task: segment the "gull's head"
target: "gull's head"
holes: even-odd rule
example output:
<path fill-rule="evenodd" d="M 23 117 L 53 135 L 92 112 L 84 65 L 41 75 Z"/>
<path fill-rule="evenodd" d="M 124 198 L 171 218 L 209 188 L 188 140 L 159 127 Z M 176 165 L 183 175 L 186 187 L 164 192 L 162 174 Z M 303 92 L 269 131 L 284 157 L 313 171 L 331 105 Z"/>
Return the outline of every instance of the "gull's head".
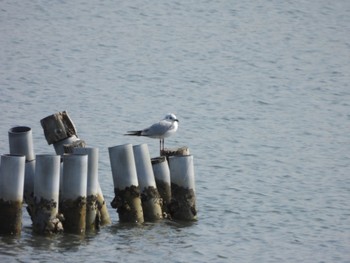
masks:
<path fill-rule="evenodd" d="M 179 122 L 179 121 L 175 115 L 176 114 L 170 113 L 166 115 L 164 119 L 167 120 L 174 122 L 177 121 L 175 122 Z"/>

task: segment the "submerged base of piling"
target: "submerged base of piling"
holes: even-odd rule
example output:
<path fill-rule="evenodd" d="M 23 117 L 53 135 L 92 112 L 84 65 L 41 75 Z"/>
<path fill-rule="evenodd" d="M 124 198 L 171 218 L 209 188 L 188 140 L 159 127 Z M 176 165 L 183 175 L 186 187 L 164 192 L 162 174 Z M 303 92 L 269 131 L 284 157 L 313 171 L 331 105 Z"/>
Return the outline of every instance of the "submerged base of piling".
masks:
<path fill-rule="evenodd" d="M 127 187 L 123 190 L 115 188 L 114 190 L 115 194 L 115 198 L 111 201 L 111 206 L 117 210 L 119 217 L 120 222 L 140 223 L 144 222 L 143 212 L 141 203 L 140 192 L 139 187 L 133 185 L 129 186 L 131 187 Z"/>
<path fill-rule="evenodd" d="M 27 205 L 26 208 L 27 211 L 33 223 L 34 208 L 35 203 L 34 200 L 34 193 L 32 192 L 25 192 L 23 196 L 25 204 Z"/>
<path fill-rule="evenodd" d="M 101 227 L 102 226 L 111 224 L 111 220 L 109 214 L 107 206 L 102 194 L 97 194 L 97 202 L 98 216 Z"/>
<path fill-rule="evenodd" d="M 99 229 L 100 225 L 100 216 L 99 216 L 97 208 L 98 208 L 97 200 L 97 196 L 95 195 L 89 195 L 91 196 L 87 196 L 86 203 L 86 229 L 89 230 L 95 230 Z"/>
<path fill-rule="evenodd" d="M 22 225 L 22 202 L 18 201 L 6 201 L 2 199 L 0 199 L 0 234 L 19 235 L 21 231 Z"/>
<path fill-rule="evenodd" d="M 171 187 L 169 183 L 160 180 L 156 180 L 156 184 L 157 186 L 158 192 L 162 200 L 162 205 L 163 217 L 167 217 L 168 211 L 168 205 L 170 204 L 171 198 Z"/>
<path fill-rule="evenodd" d="M 85 233 L 86 223 L 86 197 L 80 197 L 72 201 L 71 199 L 63 200 L 60 204 L 60 212 L 63 214 L 64 218 L 63 224 L 64 230 L 65 232 L 74 233 L 78 234 Z"/>
<path fill-rule="evenodd" d="M 63 226 L 62 224 L 63 216 L 57 213 L 57 203 L 53 200 L 47 200 L 42 198 L 37 204 L 36 202 L 33 210 L 33 214 L 32 218 L 33 222 L 33 228 L 34 232 L 41 234 L 54 234 L 63 232 Z"/>
<path fill-rule="evenodd" d="M 155 221 L 163 218 L 162 208 L 162 200 L 157 189 L 157 188 L 151 186 L 149 187 L 144 189 L 144 190 L 141 194 L 141 199 L 144 217 L 145 222 L 146 221 Z"/>
<path fill-rule="evenodd" d="M 170 203 L 168 206 L 168 208 L 171 218 L 174 219 L 186 221 L 195 221 L 197 220 L 197 216 L 196 203 L 195 193 L 193 189 L 184 188 L 175 184 L 171 184 L 172 194 L 172 198 Z"/>

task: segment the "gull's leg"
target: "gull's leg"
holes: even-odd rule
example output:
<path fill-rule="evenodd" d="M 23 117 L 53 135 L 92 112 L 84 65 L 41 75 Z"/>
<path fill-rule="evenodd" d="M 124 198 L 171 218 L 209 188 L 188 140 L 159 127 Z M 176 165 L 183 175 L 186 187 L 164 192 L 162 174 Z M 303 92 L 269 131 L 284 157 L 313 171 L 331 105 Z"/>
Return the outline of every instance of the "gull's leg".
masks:
<path fill-rule="evenodd" d="M 160 139 L 160 157 L 162 153 L 162 139 Z"/>

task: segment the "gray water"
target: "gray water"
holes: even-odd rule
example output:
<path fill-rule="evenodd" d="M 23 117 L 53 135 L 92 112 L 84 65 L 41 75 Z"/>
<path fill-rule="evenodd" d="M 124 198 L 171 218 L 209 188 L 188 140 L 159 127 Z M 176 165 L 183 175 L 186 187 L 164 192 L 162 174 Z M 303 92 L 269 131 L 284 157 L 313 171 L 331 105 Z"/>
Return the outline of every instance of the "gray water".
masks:
<path fill-rule="evenodd" d="M 30 220 L 24 209 L 22 235 L 18 238 L 0 237 L 0 262 L 304 262 L 350 262 L 350 137 L 350 2 L 345 0 L 249 1 L 63 1 L 0 1 L 0 154 L 8 153 L 8 129 L 19 124 L 32 127 L 36 154 L 53 153 L 53 147 L 46 143 L 40 123 L 41 118 L 66 109 L 79 130 L 77 134 L 91 146 L 100 148 L 99 179 L 113 223 L 99 231 L 82 237 L 68 234 L 44 237 L 33 234 Z M 108 205 L 114 194 L 107 147 L 128 143 L 148 143 L 152 158 L 158 155 L 158 141 L 145 138 L 133 138 L 122 136 L 126 130 L 143 128 L 160 119 L 168 112 L 175 112 L 180 121 L 178 133 L 166 140 L 166 147 L 188 146 L 194 156 L 198 215 L 199 221 L 187 224 L 170 221 L 147 223 L 137 227 L 126 226 L 119 223 L 117 213 Z"/>

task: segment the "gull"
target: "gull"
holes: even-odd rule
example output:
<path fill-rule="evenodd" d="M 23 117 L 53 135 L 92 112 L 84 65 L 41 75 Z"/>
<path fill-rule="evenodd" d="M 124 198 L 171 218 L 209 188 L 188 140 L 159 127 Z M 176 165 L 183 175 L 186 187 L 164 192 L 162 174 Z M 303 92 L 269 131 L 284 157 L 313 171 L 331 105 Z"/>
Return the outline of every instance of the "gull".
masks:
<path fill-rule="evenodd" d="M 164 148 L 164 138 L 168 137 L 175 133 L 177 131 L 178 127 L 178 123 L 179 121 L 173 113 L 169 113 L 163 119 L 158 122 L 153 124 L 147 128 L 146 128 L 142 130 L 130 131 L 126 131 L 128 132 L 124 135 L 137 136 L 143 136 L 151 138 L 155 138 L 160 140 L 160 154 Z"/>

